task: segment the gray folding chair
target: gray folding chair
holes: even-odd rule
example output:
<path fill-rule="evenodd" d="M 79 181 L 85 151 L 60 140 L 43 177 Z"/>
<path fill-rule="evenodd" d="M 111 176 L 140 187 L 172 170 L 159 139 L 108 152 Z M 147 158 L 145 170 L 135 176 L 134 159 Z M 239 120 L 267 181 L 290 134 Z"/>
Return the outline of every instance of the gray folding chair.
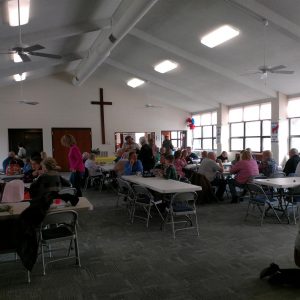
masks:
<path fill-rule="evenodd" d="M 65 211 L 51 212 L 47 214 L 40 227 L 40 243 L 42 259 L 43 269 L 43 274 L 46 275 L 46 268 L 47 264 L 67 259 L 76 259 L 76 264 L 80 267 L 80 260 L 78 243 L 77 228 L 76 229 L 78 216 L 76 211 L 72 210 L 67 210 Z M 50 254 L 50 258 L 52 258 L 52 253 L 51 244 L 56 243 L 64 242 L 65 241 L 69 241 L 67 256 L 55 259 L 51 259 L 45 263 L 45 253 L 44 248 L 47 248 L 47 250 Z M 73 242 L 74 242 L 74 248 L 75 252 L 73 256 L 69 256 L 71 251 Z"/>
<path fill-rule="evenodd" d="M 267 195 L 263 188 L 260 185 L 252 183 L 248 183 L 247 188 L 250 194 L 250 198 L 249 200 L 246 214 L 245 219 L 246 220 L 249 214 L 249 210 L 251 205 L 254 211 L 255 208 L 259 208 L 258 209 L 261 215 L 260 216 L 260 223 L 262 226 L 264 219 L 266 215 L 266 211 L 271 209 L 279 222 L 280 223 L 282 222 L 281 221 L 275 209 L 279 208 L 278 207 L 278 199 L 275 198 L 271 195 Z"/>
<path fill-rule="evenodd" d="M 96 172 L 96 171 L 92 169 L 88 169 L 88 175 L 85 180 L 84 189 L 84 190 L 88 190 L 87 189 L 90 183 L 91 186 L 99 186 L 100 190 L 102 190 L 102 187 L 104 183 L 104 174 L 103 176 L 102 172 Z"/>
<path fill-rule="evenodd" d="M 146 227 L 148 228 L 151 215 L 151 210 L 153 206 L 154 206 L 160 217 L 163 222 L 164 219 L 157 205 L 162 203 L 162 200 L 155 199 L 155 198 L 150 192 L 148 189 L 142 186 L 138 185 L 134 185 L 132 186 L 134 193 L 134 199 L 131 219 L 132 223 L 134 222 L 134 218 L 138 218 L 146 220 Z M 143 210 L 146 215 L 137 215 L 136 212 L 137 208 L 141 208 Z"/>
<path fill-rule="evenodd" d="M 166 207 L 167 215 L 164 221 L 163 226 L 166 224 L 171 224 L 172 226 L 173 238 L 175 239 L 176 232 L 178 231 L 190 229 L 196 229 L 198 237 L 199 235 L 199 231 L 198 224 L 196 207 L 197 193 L 193 192 L 184 192 L 180 193 L 177 193 L 172 196 L 169 207 Z M 175 225 L 182 223 L 185 225 L 184 227 L 176 228 Z M 192 218 L 194 215 L 195 221 L 195 226 L 193 226 Z M 188 228 L 187 225 L 189 224 L 191 225 Z"/>

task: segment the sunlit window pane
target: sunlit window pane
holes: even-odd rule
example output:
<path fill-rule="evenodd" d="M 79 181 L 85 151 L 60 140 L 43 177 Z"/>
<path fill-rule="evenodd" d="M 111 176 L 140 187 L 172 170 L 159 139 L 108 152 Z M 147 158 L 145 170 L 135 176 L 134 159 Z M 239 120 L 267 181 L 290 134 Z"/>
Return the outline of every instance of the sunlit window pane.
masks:
<path fill-rule="evenodd" d="M 194 138 L 201 138 L 201 131 L 202 127 L 195 127 L 193 131 L 193 134 Z"/>
<path fill-rule="evenodd" d="M 239 107 L 241 108 L 234 108 L 229 110 L 229 122 L 238 122 L 243 120 L 243 108 Z"/>
<path fill-rule="evenodd" d="M 193 117 L 194 121 L 194 125 L 196 126 L 200 126 L 200 115 L 194 115 Z"/>
<path fill-rule="evenodd" d="M 295 148 L 299 150 L 300 150 L 300 138 L 298 137 L 292 137 L 291 140 L 291 147 L 289 148 Z"/>
<path fill-rule="evenodd" d="M 261 151 L 260 146 L 260 138 L 246 138 L 245 141 L 245 148 L 251 148 L 251 150 L 255 152 L 259 152 Z"/>
<path fill-rule="evenodd" d="M 239 151 L 243 150 L 244 146 L 243 148 L 243 139 L 239 138 L 232 138 L 231 141 L 231 151 Z"/>
<path fill-rule="evenodd" d="M 201 140 L 199 139 L 194 139 L 193 142 L 193 149 L 202 149 L 201 144 Z"/>
<path fill-rule="evenodd" d="M 299 108 L 300 104 L 300 98 L 296 98 L 298 99 L 289 100 L 288 102 L 287 111 L 288 117 L 298 117 L 300 116 L 300 112 Z"/>
<path fill-rule="evenodd" d="M 212 148 L 212 139 L 203 139 L 203 150 L 211 150 Z"/>
<path fill-rule="evenodd" d="M 261 122 L 259 121 L 255 121 L 257 122 L 246 122 L 246 132 L 245 136 L 259 136 L 261 135 L 260 130 L 261 132 L 260 128 L 260 124 Z"/>
<path fill-rule="evenodd" d="M 216 137 L 216 126 L 213 126 L 213 137 Z"/>
<path fill-rule="evenodd" d="M 171 139 L 177 139 L 178 134 L 177 131 L 173 131 L 175 132 L 171 132 Z"/>
<path fill-rule="evenodd" d="M 232 124 L 231 125 L 231 136 L 234 137 L 239 137 L 244 136 L 244 123 L 234 123 Z"/>
<path fill-rule="evenodd" d="M 244 107 L 244 121 L 257 120 L 259 119 L 259 105 L 254 105 L 252 106 L 248 106 Z"/>
<path fill-rule="evenodd" d="M 270 136 L 271 132 L 271 121 L 263 121 L 262 124 L 262 135 L 265 136 Z"/>
<path fill-rule="evenodd" d="M 265 103 L 267 104 L 262 104 L 260 107 L 260 119 L 262 120 L 267 119 L 271 119 L 271 103 Z"/>
<path fill-rule="evenodd" d="M 212 137 L 212 126 L 203 126 L 203 136 L 204 138 L 211 137 Z"/>
<path fill-rule="evenodd" d="M 263 141 L 262 149 L 263 151 L 266 150 L 271 150 L 271 139 L 269 138 L 264 138 Z"/>
<path fill-rule="evenodd" d="M 212 125 L 218 124 L 217 123 L 217 112 L 213 112 L 212 115 Z"/>
<path fill-rule="evenodd" d="M 207 113 L 200 116 L 200 121 L 201 125 L 211 125 L 211 113 Z"/>
<path fill-rule="evenodd" d="M 290 128 L 291 126 L 290 134 L 293 135 L 300 135 L 300 118 L 294 118 L 290 120 Z"/>
<path fill-rule="evenodd" d="M 217 149 L 217 145 L 215 137 L 213 140 L 213 150 L 216 150 Z"/>
<path fill-rule="evenodd" d="M 178 146 L 178 140 L 171 140 L 174 147 L 177 148 Z"/>

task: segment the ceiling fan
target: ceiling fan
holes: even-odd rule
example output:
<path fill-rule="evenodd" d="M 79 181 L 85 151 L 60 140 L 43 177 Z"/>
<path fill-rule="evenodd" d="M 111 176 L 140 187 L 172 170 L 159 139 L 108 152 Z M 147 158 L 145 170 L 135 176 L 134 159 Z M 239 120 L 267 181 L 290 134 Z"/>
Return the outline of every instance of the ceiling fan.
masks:
<path fill-rule="evenodd" d="M 36 101 L 34 101 L 22 100 L 18 100 L 17 103 L 21 104 L 32 105 L 36 105 L 40 103 Z"/>
<path fill-rule="evenodd" d="M 43 52 L 35 52 L 39 50 L 45 49 L 45 47 L 41 45 L 37 44 L 29 46 L 25 46 L 22 42 L 22 32 L 20 22 L 20 0 L 18 0 L 18 15 L 19 23 L 18 27 L 19 31 L 19 41 L 17 46 L 12 48 L 7 51 L 3 52 L 0 52 L 0 54 L 17 54 L 20 58 L 22 62 L 30 62 L 31 60 L 30 56 L 36 56 L 55 59 L 61 59 L 62 57 L 61 55 L 45 53 Z"/>
<path fill-rule="evenodd" d="M 288 67 L 283 65 L 269 66 L 266 63 L 266 31 L 267 27 L 269 24 L 268 20 L 264 19 L 263 21 L 264 27 L 264 47 L 263 51 L 264 51 L 263 65 L 257 68 L 257 69 L 244 74 L 242 75 L 257 74 L 261 74 L 260 78 L 266 81 L 267 78 L 269 74 L 278 74 L 289 75 L 294 74 L 294 71 L 290 70 L 282 70 Z"/>

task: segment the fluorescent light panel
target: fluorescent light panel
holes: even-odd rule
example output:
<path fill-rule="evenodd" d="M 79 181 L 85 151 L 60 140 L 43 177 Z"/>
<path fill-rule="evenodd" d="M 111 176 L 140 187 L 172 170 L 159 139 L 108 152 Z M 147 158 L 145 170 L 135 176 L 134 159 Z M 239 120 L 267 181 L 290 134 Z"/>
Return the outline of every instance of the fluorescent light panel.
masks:
<path fill-rule="evenodd" d="M 154 66 L 154 70 L 160 73 L 165 73 L 170 71 L 178 67 L 178 64 L 175 62 L 169 60 L 165 60 L 160 63 Z"/>
<path fill-rule="evenodd" d="M 18 0 L 10 0 L 7 2 L 9 21 L 9 25 L 12 26 L 19 26 L 18 6 Z M 20 6 L 20 25 L 28 24 L 29 20 L 30 2 L 30 0 L 19 0 Z"/>
<path fill-rule="evenodd" d="M 236 29 L 228 25 L 224 25 L 220 27 L 201 38 L 201 43 L 210 48 L 213 48 L 235 37 L 239 35 L 239 30 Z"/>
<path fill-rule="evenodd" d="M 20 56 L 19 57 L 18 53 L 14 53 L 13 55 L 13 59 L 15 63 L 17 63 L 22 62 L 22 60 Z"/>
<path fill-rule="evenodd" d="M 127 85 L 133 88 L 135 88 L 145 83 L 145 81 L 138 78 L 134 78 L 130 79 L 127 83 Z"/>
<path fill-rule="evenodd" d="M 14 80 L 17 81 L 22 81 L 26 79 L 26 72 L 25 72 L 21 74 L 15 74 L 14 76 Z"/>

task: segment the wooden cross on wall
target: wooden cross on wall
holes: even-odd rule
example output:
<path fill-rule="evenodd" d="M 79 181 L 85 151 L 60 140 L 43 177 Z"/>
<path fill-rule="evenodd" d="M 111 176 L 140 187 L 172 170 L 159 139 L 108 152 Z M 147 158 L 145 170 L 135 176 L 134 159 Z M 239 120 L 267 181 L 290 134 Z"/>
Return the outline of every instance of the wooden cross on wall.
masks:
<path fill-rule="evenodd" d="M 102 144 L 105 144 L 105 129 L 104 112 L 104 105 L 112 105 L 112 102 L 104 102 L 103 92 L 103 88 L 100 88 L 100 101 L 91 101 L 91 104 L 95 105 L 99 105 L 100 107 L 100 114 L 101 128 L 101 132 Z"/>

